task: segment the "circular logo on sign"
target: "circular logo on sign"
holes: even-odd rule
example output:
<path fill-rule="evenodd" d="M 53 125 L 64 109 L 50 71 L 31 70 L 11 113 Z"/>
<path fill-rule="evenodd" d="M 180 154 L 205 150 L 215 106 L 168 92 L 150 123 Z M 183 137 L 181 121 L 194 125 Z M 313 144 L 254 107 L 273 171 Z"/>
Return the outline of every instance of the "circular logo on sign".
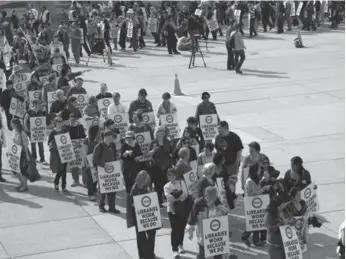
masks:
<path fill-rule="evenodd" d="M 67 139 L 64 135 L 60 137 L 60 140 L 62 144 L 66 144 L 67 143 Z"/>
<path fill-rule="evenodd" d="M 145 113 L 142 117 L 144 123 L 148 123 L 150 119 L 148 115 L 146 114 Z"/>
<path fill-rule="evenodd" d="M 12 153 L 15 154 L 17 153 L 17 146 L 13 145 L 12 148 Z"/>
<path fill-rule="evenodd" d="M 110 105 L 110 101 L 108 99 L 104 99 L 103 101 L 103 105 L 107 107 Z"/>
<path fill-rule="evenodd" d="M 288 239 L 292 239 L 293 235 L 292 229 L 290 227 L 286 227 L 286 228 L 285 232 Z"/>
<path fill-rule="evenodd" d="M 55 91 L 52 95 L 52 99 L 55 100 L 57 97 L 57 95 Z"/>
<path fill-rule="evenodd" d="M 252 206 L 255 208 L 260 208 L 262 205 L 262 200 L 259 198 L 254 198 L 252 201 Z"/>
<path fill-rule="evenodd" d="M 137 143 L 139 144 L 143 143 L 145 139 L 143 135 L 137 135 L 136 138 Z"/>
<path fill-rule="evenodd" d="M 303 226 L 303 219 L 300 218 L 296 220 L 296 223 L 295 228 L 298 230 L 302 230 Z"/>
<path fill-rule="evenodd" d="M 193 173 L 195 172 L 191 172 L 189 175 L 189 178 L 191 182 L 194 182 L 196 178 L 195 174 Z"/>
<path fill-rule="evenodd" d="M 41 126 L 42 124 L 42 120 L 39 118 L 38 117 L 35 121 L 35 125 L 37 126 Z"/>
<path fill-rule="evenodd" d="M 210 223 L 210 229 L 214 231 L 218 231 L 220 229 L 221 225 L 220 221 L 216 219 L 214 221 L 213 219 Z"/>
<path fill-rule="evenodd" d="M 16 85 L 16 89 L 20 91 L 21 89 L 22 91 L 22 84 L 21 83 L 17 83 Z"/>
<path fill-rule="evenodd" d="M 14 110 L 16 110 L 16 104 L 14 103 L 11 104 L 11 109 Z"/>
<path fill-rule="evenodd" d="M 168 115 L 166 118 L 166 120 L 168 123 L 172 123 L 174 121 L 174 117 L 172 115 Z"/>
<path fill-rule="evenodd" d="M 311 197 L 312 192 L 310 188 L 308 188 L 304 191 L 304 195 L 305 199 L 307 199 Z"/>
<path fill-rule="evenodd" d="M 114 116 L 114 120 L 116 123 L 120 123 L 122 120 L 122 116 L 120 115 L 116 115 Z"/>
<path fill-rule="evenodd" d="M 206 116 L 205 121 L 207 124 L 211 124 L 213 122 L 213 118 L 210 116 Z"/>
<path fill-rule="evenodd" d="M 112 173 L 114 169 L 114 166 L 109 164 L 107 166 L 106 164 L 104 168 L 106 173 Z"/>
<path fill-rule="evenodd" d="M 225 188 L 225 186 L 224 179 L 221 179 L 221 186 L 224 190 Z"/>
<path fill-rule="evenodd" d="M 35 92 L 34 94 L 34 98 L 37 98 L 37 100 L 40 96 L 40 92 Z"/>
<path fill-rule="evenodd" d="M 144 196 L 141 200 L 141 204 L 145 207 L 149 207 L 151 204 L 151 200 L 149 196 Z"/>
<path fill-rule="evenodd" d="M 78 99 L 78 102 L 83 103 L 84 101 L 84 96 L 80 95 L 79 95 L 77 99 Z"/>
<path fill-rule="evenodd" d="M 27 79 L 27 75 L 25 74 L 21 74 L 21 79 L 24 81 L 28 80 Z"/>

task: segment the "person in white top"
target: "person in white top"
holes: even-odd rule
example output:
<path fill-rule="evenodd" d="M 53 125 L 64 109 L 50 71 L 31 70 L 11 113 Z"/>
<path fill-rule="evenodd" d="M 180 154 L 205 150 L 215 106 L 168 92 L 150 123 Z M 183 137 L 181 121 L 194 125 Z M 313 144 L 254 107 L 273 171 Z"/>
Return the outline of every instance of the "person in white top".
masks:
<path fill-rule="evenodd" d="M 108 118 L 112 118 L 113 115 L 117 113 L 126 113 L 126 109 L 124 105 L 120 103 L 120 94 L 117 92 L 113 94 L 113 97 L 114 103 L 110 104 L 108 107 L 108 109 L 107 114 Z"/>
<path fill-rule="evenodd" d="M 178 258 L 180 253 L 184 253 L 183 245 L 184 233 L 187 220 L 187 217 L 189 210 L 186 205 L 187 205 L 186 201 L 189 198 L 187 188 L 185 182 L 181 180 L 176 180 L 176 173 L 174 168 L 167 170 L 167 177 L 169 181 L 164 187 L 164 193 L 167 199 L 167 211 L 171 226 L 171 242 L 173 253 L 173 257 Z"/>
<path fill-rule="evenodd" d="M 39 21 L 39 14 L 38 10 L 34 8 L 33 4 L 29 4 L 29 8 L 28 15 L 30 23 L 32 27 L 37 36 L 38 33 Z"/>
<path fill-rule="evenodd" d="M 160 118 L 160 115 L 167 114 L 172 114 L 177 113 L 177 108 L 174 104 L 170 102 L 171 96 L 168 92 L 164 92 L 162 96 L 163 101 L 158 107 L 157 118 L 161 119 Z"/>

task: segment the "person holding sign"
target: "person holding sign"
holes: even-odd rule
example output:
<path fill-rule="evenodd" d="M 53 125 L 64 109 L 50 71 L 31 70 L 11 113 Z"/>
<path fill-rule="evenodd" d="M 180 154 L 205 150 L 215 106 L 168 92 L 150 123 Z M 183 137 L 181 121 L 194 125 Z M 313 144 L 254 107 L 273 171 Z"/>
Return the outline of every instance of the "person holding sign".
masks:
<path fill-rule="evenodd" d="M 203 176 L 202 175 L 202 172 L 203 166 L 209 163 L 213 162 L 214 152 L 213 153 L 214 148 L 214 144 L 209 142 L 205 145 L 205 146 L 204 150 L 198 155 L 197 162 L 197 172 L 199 177 Z"/>
<path fill-rule="evenodd" d="M 197 183 L 195 195 L 194 194 L 195 199 L 199 199 L 203 197 L 205 192 L 205 189 L 210 186 L 214 186 L 214 182 L 213 179 L 214 175 L 216 175 L 218 169 L 214 163 L 207 163 L 203 168 L 203 176 L 199 179 Z"/>
<path fill-rule="evenodd" d="M 130 194 L 129 201 L 127 207 L 127 219 L 128 227 L 135 226 L 136 231 L 137 241 L 138 254 L 140 259 L 152 259 L 156 258 L 154 251 L 155 249 L 155 245 L 156 229 L 153 229 L 145 231 L 139 232 L 137 223 L 136 218 L 136 214 L 134 206 L 134 196 L 141 195 L 153 192 L 150 187 L 151 181 L 149 174 L 145 170 L 140 171 L 135 180 L 135 183 L 132 188 Z"/>
<path fill-rule="evenodd" d="M 103 141 L 96 145 L 94 150 L 92 159 L 94 168 L 100 167 L 104 168 L 106 163 L 111 162 L 118 160 L 116 147 L 113 141 L 113 132 L 107 131 L 103 135 Z M 116 192 L 111 192 L 106 194 L 100 194 L 99 208 L 100 212 L 106 212 L 105 205 L 105 200 L 107 195 L 108 206 L 110 213 L 114 213 L 117 214 L 121 212 L 115 208 Z"/>
<path fill-rule="evenodd" d="M 184 180 L 184 174 L 188 172 L 192 171 L 192 167 L 191 167 L 189 159 L 190 155 L 190 151 L 188 147 L 183 147 L 179 149 L 178 155 L 179 159 L 175 166 L 176 178 L 178 180 Z"/>
<path fill-rule="evenodd" d="M 82 78 L 81 79 L 80 77 L 75 79 L 75 85 L 69 89 L 66 96 L 69 97 L 73 95 L 86 94 L 87 94 L 87 92 L 85 88 L 83 88 L 83 82 L 84 82 Z"/>
<path fill-rule="evenodd" d="M 106 84 L 105 83 L 101 83 L 100 88 L 100 93 L 96 95 L 97 100 L 100 100 L 106 98 L 112 98 L 112 94 L 109 92 L 107 92 L 108 88 Z"/>
<path fill-rule="evenodd" d="M 158 106 L 157 117 L 159 120 L 160 118 L 160 116 L 164 114 L 172 114 L 177 113 L 177 108 L 174 104 L 170 102 L 171 96 L 168 92 L 164 92 L 162 96 L 163 102 Z M 159 125 L 161 125 L 161 122 L 159 122 Z"/>
<path fill-rule="evenodd" d="M 185 251 L 183 247 L 183 243 L 185 228 L 187 220 L 188 214 L 191 208 L 188 206 L 188 199 L 191 201 L 191 198 L 189 199 L 188 192 L 186 186 L 184 182 L 180 180 L 176 180 L 176 174 L 174 169 L 169 169 L 167 172 L 167 177 L 169 182 L 165 184 L 164 189 L 164 193 L 167 199 L 167 208 L 168 216 L 170 221 L 171 229 L 171 242 L 173 253 L 173 257 L 176 258 L 181 254 L 183 254 Z"/>
<path fill-rule="evenodd" d="M 218 193 L 216 187 L 209 186 L 205 190 L 204 196 L 196 201 L 193 206 L 187 223 L 187 227 L 186 227 L 189 239 L 192 240 L 194 231 L 196 230 L 197 242 L 199 247 L 199 251 L 198 258 L 201 259 L 205 259 L 205 249 L 203 241 L 203 234 L 204 236 L 202 225 L 204 219 L 217 217 L 219 216 L 228 215 L 228 211 L 220 202 L 218 198 Z M 222 256 L 214 256 L 214 259 L 218 259 L 222 258 Z"/>
<path fill-rule="evenodd" d="M 143 87 L 141 90 L 140 88 L 138 95 L 138 99 L 131 102 L 128 113 L 129 113 L 129 119 L 130 123 L 133 123 L 133 115 L 137 110 L 141 110 L 143 112 L 141 113 L 149 112 L 153 112 L 153 110 L 152 103 L 148 100 L 147 99 L 147 92 Z"/>
<path fill-rule="evenodd" d="M 29 135 L 29 137 L 32 129 L 30 122 L 30 118 L 36 117 L 40 117 L 42 118 L 46 116 L 45 112 L 42 111 L 42 109 L 41 102 L 38 100 L 34 100 L 32 104 L 33 104 L 33 108 L 29 110 L 28 110 L 24 116 L 24 126 Z M 44 152 L 43 141 L 41 142 L 37 142 L 38 148 L 39 149 L 40 161 L 43 165 L 48 165 L 45 161 Z M 37 157 L 36 148 L 36 144 L 37 143 L 32 140 L 31 141 L 31 151 L 33 159 L 36 161 Z M 46 124 L 41 127 L 46 127 Z M 37 126 L 36 124 L 34 127 Z"/>
<path fill-rule="evenodd" d="M 108 106 L 107 114 L 108 118 L 113 118 L 114 114 L 121 113 L 126 113 L 126 108 L 120 101 L 120 97 L 121 97 L 119 93 L 117 92 L 115 92 L 112 97 L 114 102 Z"/>
<path fill-rule="evenodd" d="M 198 144 L 197 147 L 198 147 L 198 151 L 196 151 L 196 154 L 200 152 L 200 151 L 204 149 L 205 141 L 204 142 L 204 137 L 201 130 L 198 126 L 198 121 L 194 116 L 193 118 L 192 116 L 187 119 L 187 126 L 184 130 L 183 132 L 183 136 L 188 136 L 193 139 L 195 139 Z"/>
<path fill-rule="evenodd" d="M 81 112 L 80 111 L 77 107 L 78 103 L 77 98 L 73 96 L 69 96 L 67 100 L 67 107 L 64 108 L 61 112 L 62 116 L 64 120 L 68 120 L 70 116 L 70 114 L 74 114 L 75 118 L 78 119 L 82 118 Z M 54 104 L 53 102 L 52 106 L 53 108 L 53 104 Z"/>
<path fill-rule="evenodd" d="M 307 212 L 307 205 L 305 201 L 301 199 L 301 193 L 299 189 L 300 188 L 294 187 L 289 191 L 289 195 L 291 199 L 291 200 L 283 204 L 280 208 L 280 214 L 279 214 L 282 219 L 293 218 L 293 217 L 304 216 Z"/>
<path fill-rule="evenodd" d="M 45 109 L 48 113 L 50 111 L 50 107 L 53 100 L 51 99 L 53 98 L 48 97 L 48 93 L 51 97 L 52 96 L 52 92 L 56 92 L 58 90 L 56 82 L 56 75 L 52 74 L 48 77 L 48 82 L 46 82 L 43 86 L 41 96 L 42 105 L 46 106 L 45 107 Z"/>
<path fill-rule="evenodd" d="M 195 117 L 198 123 L 199 123 L 200 115 L 204 115 L 217 114 L 217 112 L 215 104 L 212 102 L 210 102 L 210 94 L 207 92 L 203 92 L 201 98 L 202 98 L 202 102 L 197 106 L 196 111 Z M 218 116 L 218 121 L 220 121 L 219 117 Z"/>

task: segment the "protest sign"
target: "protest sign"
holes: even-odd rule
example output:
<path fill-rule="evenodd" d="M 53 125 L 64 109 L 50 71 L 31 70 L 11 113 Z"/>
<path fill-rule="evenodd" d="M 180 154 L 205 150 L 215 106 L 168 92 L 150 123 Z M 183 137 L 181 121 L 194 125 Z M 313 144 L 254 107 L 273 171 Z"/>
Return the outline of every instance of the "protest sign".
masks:
<path fill-rule="evenodd" d="M 167 127 L 169 130 L 170 134 L 169 134 L 172 139 L 180 138 L 179 137 L 180 133 L 180 129 L 179 128 L 177 114 L 162 114 L 164 115 L 160 115 L 160 117 L 161 125 Z"/>
<path fill-rule="evenodd" d="M 85 126 L 84 124 L 85 130 L 85 132 L 88 132 L 89 128 L 93 125 L 95 125 L 99 126 L 99 117 L 86 117 L 84 118 L 85 122 Z"/>
<path fill-rule="evenodd" d="M 76 106 L 80 111 L 83 115 L 83 111 L 84 107 L 88 105 L 88 95 L 86 94 L 72 94 L 72 96 L 76 97 L 77 101 L 77 106 Z"/>
<path fill-rule="evenodd" d="M 53 64 L 52 67 L 52 69 L 60 74 L 62 67 L 63 64 Z"/>
<path fill-rule="evenodd" d="M 209 19 L 206 19 L 206 23 L 208 27 L 211 32 L 218 29 L 219 27 L 216 17 L 216 14 L 215 14 L 210 18 L 212 19 L 207 20 Z"/>
<path fill-rule="evenodd" d="M 67 63 L 67 61 L 66 54 L 64 50 L 63 44 L 60 43 L 59 45 L 59 43 L 55 44 L 56 43 L 51 43 L 50 46 L 51 55 L 53 56 L 57 48 L 58 50 L 59 48 L 59 54 L 60 52 L 65 59 Z"/>
<path fill-rule="evenodd" d="M 110 117 L 111 120 L 112 118 L 115 123 L 115 128 L 119 129 L 121 137 L 123 138 L 125 137 L 125 133 L 128 129 L 129 125 L 129 117 L 128 113 L 117 113 L 110 115 Z"/>
<path fill-rule="evenodd" d="M 36 100 L 41 100 L 41 91 L 39 90 L 35 90 L 33 91 L 28 91 L 28 95 L 29 99 L 30 107 L 33 107 L 33 101 Z"/>
<path fill-rule="evenodd" d="M 152 192 L 146 194 L 134 196 L 133 198 L 134 202 L 135 213 L 138 227 L 138 232 L 141 232 L 153 229 L 161 228 L 162 226 L 161 215 L 160 210 L 157 193 L 156 192 Z"/>
<path fill-rule="evenodd" d="M 132 21 L 128 21 L 127 26 L 127 38 L 132 38 L 133 34 L 133 23 Z"/>
<path fill-rule="evenodd" d="M 217 178 L 216 179 L 216 183 L 219 197 L 221 201 L 224 205 L 227 205 L 228 204 L 226 195 L 226 191 L 225 186 L 224 179 L 220 177 L 219 177 Z"/>
<path fill-rule="evenodd" d="M 158 20 L 155 18 L 149 18 L 148 21 L 148 28 L 149 32 L 154 33 L 158 32 L 157 31 Z"/>
<path fill-rule="evenodd" d="M 8 160 L 9 170 L 10 170 L 16 173 L 20 173 L 20 159 L 21 155 L 22 147 L 14 143 L 10 143 L 12 144 L 8 145 L 8 154 L 7 152 Z"/>
<path fill-rule="evenodd" d="M 27 91 L 27 87 L 31 80 L 31 74 L 29 73 L 15 73 L 13 77 L 13 84 L 15 91 L 20 93 L 25 92 Z"/>
<path fill-rule="evenodd" d="M 90 168 L 91 174 L 93 181 L 94 182 L 98 181 L 98 175 L 97 170 L 93 165 L 93 161 L 92 163 L 93 158 L 93 154 L 89 154 L 88 156 L 87 154 L 87 160 L 89 168 Z"/>
<path fill-rule="evenodd" d="M 284 247 L 286 258 L 287 259 L 303 259 L 303 257 L 298 238 L 294 226 L 284 225 L 285 226 L 280 226 L 280 231 Z"/>
<path fill-rule="evenodd" d="M 193 187 L 197 184 L 198 179 L 197 174 L 195 171 L 190 171 L 188 172 L 183 175 L 186 185 L 187 189 L 190 195 L 191 194 L 192 194 Z"/>
<path fill-rule="evenodd" d="M 200 115 L 200 127 L 202 131 L 203 137 L 204 135 L 204 140 L 214 140 L 218 132 L 218 119 L 217 114 L 210 114 L 208 115 Z"/>
<path fill-rule="evenodd" d="M 269 195 L 265 194 L 267 195 L 249 196 L 245 196 L 244 199 L 244 204 L 246 223 L 246 231 L 252 231 L 265 230 L 266 228 L 264 224 L 264 217 L 268 206 L 270 201 L 269 196 Z"/>
<path fill-rule="evenodd" d="M 109 24 L 110 26 L 110 38 L 112 39 L 116 39 L 118 34 L 118 24 L 115 22 L 113 22 Z"/>
<path fill-rule="evenodd" d="M 44 142 L 46 139 L 46 117 L 42 116 L 43 117 L 31 117 L 30 120 L 30 125 L 31 143 Z"/>
<path fill-rule="evenodd" d="M 55 135 L 55 139 L 59 154 L 60 155 L 61 163 L 66 163 L 72 161 L 73 161 L 76 159 L 71 140 L 69 133 L 63 133 L 65 134 L 61 134 Z"/>
<path fill-rule="evenodd" d="M 4 72 L 3 69 L 0 69 L 0 89 L 4 89 L 6 85 L 6 77 Z"/>
<path fill-rule="evenodd" d="M 295 217 L 296 221 L 294 226 L 299 242 L 302 253 L 307 251 L 307 241 L 306 236 L 308 227 L 307 220 L 303 217 L 305 216 L 301 216 L 299 217 Z"/>
<path fill-rule="evenodd" d="M 305 201 L 307 206 L 307 212 L 310 213 L 315 213 L 319 212 L 320 209 L 319 202 L 316 190 L 312 187 L 316 184 L 312 183 L 310 185 L 305 188 L 301 191 L 301 199 Z"/>
<path fill-rule="evenodd" d="M 57 99 L 56 91 L 49 91 L 51 92 L 47 92 L 47 97 L 48 107 L 48 111 L 50 111 L 51 106 L 53 102 Z"/>
<path fill-rule="evenodd" d="M 18 117 L 23 118 L 23 117 L 25 113 L 25 103 L 20 101 L 19 99 L 12 97 L 11 100 L 9 112 L 11 114 Z"/>
<path fill-rule="evenodd" d="M 43 76 L 39 77 L 39 81 L 44 85 L 45 84 L 48 82 L 49 82 L 49 76 L 51 75 L 45 75 L 47 76 Z"/>
<path fill-rule="evenodd" d="M 112 161 L 114 162 L 105 163 L 105 167 L 97 167 L 100 190 L 102 194 L 106 193 L 110 193 L 120 191 L 125 189 L 124 184 L 124 182 L 121 170 L 121 166 L 120 161 Z"/>
<path fill-rule="evenodd" d="M 152 140 L 151 137 L 150 132 L 146 131 L 148 132 L 139 133 L 135 134 L 135 137 L 136 141 L 139 145 L 143 154 L 147 154 L 149 152 L 150 146 Z"/>
<path fill-rule="evenodd" d="M 113 99 L 111 98 L 104 98 L 99 100 L 98 101 L 98 107 L 100 115 L 100 117 L 104 119 L 105 121 L 107 118 L 107 114 L 109 105 L 113 102 Z"/>
<path fill-rule="evenodd" d="M 154 129 L 156 125 L 155 117 L 154 112 L 147 112 L 142 114 L 143 122 L 144 123 L 148 124 Z"/>
<path fill-rule="evenodd" d="M 229 253 L 229 228 L 228 215 L 223 216 L 204 219 L 202 225 L 203 223 L 203 239 L 204 245 L 205 257 L 208 258 L 218 255 L 227 254 Z"/>
<path fill-rule="evenodd" d="M 75 160 L 69 162 L 69 167 L 72 168 L 82 168 L 84 165 L 84 153 L 82 149 L 83 147 L 83 139 L 73 139 L 72 141 L 71 139 L 73 149 L 75 156 Z"/>

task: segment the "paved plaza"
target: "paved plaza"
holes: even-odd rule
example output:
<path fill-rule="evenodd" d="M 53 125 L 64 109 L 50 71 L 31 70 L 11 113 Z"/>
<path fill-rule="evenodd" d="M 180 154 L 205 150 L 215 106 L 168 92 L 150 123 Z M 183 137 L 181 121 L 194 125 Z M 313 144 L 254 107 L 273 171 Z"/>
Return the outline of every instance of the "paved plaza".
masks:
<path fill-rule="evenodd" d="M 335 250 L 339 225 L 344 220 L 345 186 L 344 146 L 345 104 L 345 32 L 323 30 L 317 33 L 303 33 L 303 40 L 307 48 L 297 49 L 292 46 L 295 33 L 276 34 L 271 32 L 252 39 L 244 39 L 247 49 L 242 76 L 226 70 L 226 54 L 224 38 L 208 42 L 208 52 L 203 41 L 201 45 L 208 68 L 202 67 L 202 61 L 198 55 L 195 62 L 199 67 L 188 70 L 189 52 L 178 56 L 168 55 L 166 48 L 155 48 L 151 37 L 146 37 L 147 47 L 134 54 L 131 49 L 124 53 L 113 53 L 114 67 L 108 67 L 99 56 L 92 57 L 89 63 L 90 72 L 83 74 L 84 85 L 90 95 L 96 95 L 102 82 L 107 84 L 111 92 L 119 91 L 123 103 L 127 105 L 136 98 L 139 88 L 147 88 L 148 98 L 156 109 L 161 101 L 162 92 L 173 92 L 175 75 L 177 73 L 184 96 L 172 97 L 171 101 L 177 105 L 180 126 L 184 128 L 186 118 L 194 114 L 202 92 L 207 90 L 211 95 L 211 101 L 215 103 L 221 119 L 228 121 L 232 130 L 239 134 L 245 144 L 254 141 L 260 142 L 263 151 L 280 171 L 282 177 L 290 165 L 290 158 L 297 155 L 303 158 L 305 166 L 318 186 L 318 192 L 321 213 L 331 222 L 318 229 L 311 229 L 308 239 L 308 252 L 304 259 L 336 258 Z M 53 188 L 53 174 L 46 168 L 41 168 L 42 180 L 29 186 L 29 193 L 17 193 L 14 189 L 17 180 L 9 174 L 3 174 L 8 182 L 0 185 L 0 259 L 10 258 L 23 259 L 123 259 L 138 258 L 134 229 L 126 229 L 125 192 L 118 193 L 116 202 L 121 215 L 100 214 L 96 202 L 90 202 L 83 187 L 71 188 L 72 178 L 68 176 L 68 194 L 58 193 Z M 241 259 L 267 259 L 266 249 L 247 248 L 240 241 L 240 235 L 245 227 L 243 201 L 240 195 L 235 209 L 230 216 L 230 226 L 232 233 L 230 248 Z M 169 222 L 166 211 L 162 209 L 164 227 L 157 234 L 155 252 L 158 258 L 172 258 Z M 196 258 L 197 242 L 185 239 L 185 248 L 190 252 L 179 258 Z M 81 66 L 73 69 L 77 71 L 85 69 L 85 55 Z M 46 161 L 50 154 L 46 145 Z M 244 154 L 249 153 L 245 145 Z M 3 160 L 7 159 L 3 150 Z"/>

